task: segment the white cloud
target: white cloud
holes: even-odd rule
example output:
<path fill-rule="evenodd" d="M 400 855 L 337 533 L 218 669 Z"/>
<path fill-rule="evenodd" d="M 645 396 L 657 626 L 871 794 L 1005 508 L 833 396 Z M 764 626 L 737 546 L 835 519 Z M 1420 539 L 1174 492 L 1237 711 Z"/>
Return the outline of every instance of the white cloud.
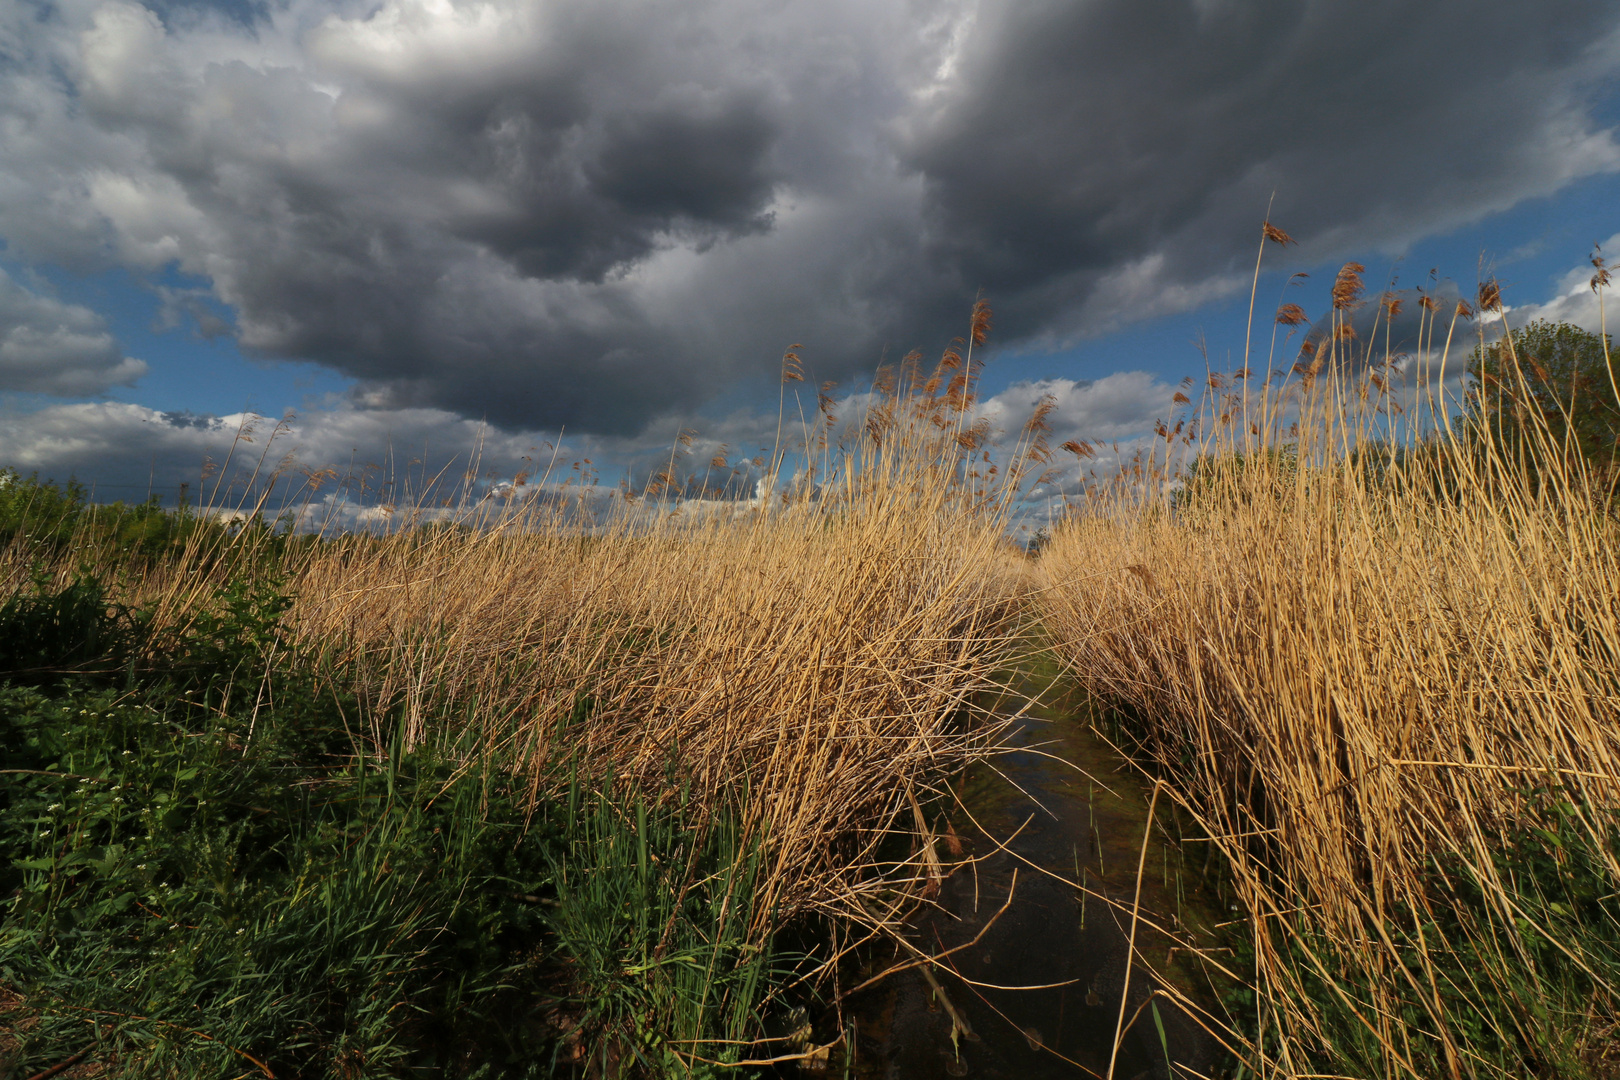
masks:
<path fill-rule="evenodd" d="M 1538 304 L 1507 306 L 1505 310 L 1511 324 L 1517 327 L 1542 319 L 1552 322 L 1567 322 L 1597 333 L 1608 320 L 1611 326 L 1609 333 L 1613 334 L 1612 316 L 1605 318 L 1611 311 L 1620 314 L 1614 302 L 1614 286 L 1607 289 L 1601 297 L 1592 285 L 1595 268 L 1589 264 L 1575 267 L 1564 274 L 1554 296 L 1548 301 Z M 1602 244 L 1601 250 L 1620 254 L 1620 234 L 1615 234 Z"/>
<path fill-rule="evenodd" d="M 66 303 L 39 292 L 28 290 L 0 269 L 0 391 L 31 392 L 62 396 L 82 396 L 102 393 L 110 387 L 131 385 L 149 370 L 143 361 L 124 356 L 101 316 L 85 306 Z"/>
<path fill-rule="evenodd" d="M 152 489 L 169 498 L 183 481 L 191 493 L 221 490 L 220 505 L 231 505 L 256 471 L 260 483 L 279 470 L 284 490 L 304 484 L 308 475 L 331 468 L 325 487 L 344 477 L 355 501 L 456 497 L 468 481 L 480 492 L 508 490 L 520 472 L 531 490 L 542 485 L 615 489 L 624 478 L 639 490 L 654 473 L 673 467 L 677 477 L 690 477 L 694 493 L 706 479 L 711 491 L 727 487 L 735 497 L 749 497 L 776 443 L 778 418 L 774 410 L 743 409 L 711 422 L 687 416 L 656 435 L 627 438 L 586 435 L 560 438 L 552 431 L 506 431 L 433 408 L 359 408 L 341 401 L 278 420 L 247 413 L 216 417 L 166 413 L 137 405 L 105 402 L 58 405 L 0 417 L 0 465 L 59 478 L 95 478 L 100 500 L 141 499 Z M 1093 381 L 1059 379 L 1020 382 L 979 403 L 978 414 L 987 417 L 1005 445 L 1016 441 L 1038 401 L 1050 394 L 1058 407 L 1049 419 L 1054 445 L 1076 438 L 1103 444 L 1134 437 L 1171 412 L 1174 389 L 1145 372 L 1124 372 Z M 784 452 L 797 455 L 802 438 L 797 405 L 790 394 L 782 434 Z M 858 429 L 868 393 L 840 396 L 832 411 Z"/>
<path fill-rule="evenodd" d="M 1136 436 L 1151 428 L 1157 420 L 1168 417 L 1176 407 L 1173 396 L 1178 390 L 1147 371 L 1118 372 L 1097 380 L 1046 379 L 1018 382 L 982 402 L 980 410 L 996 428 L 1016 437 L 1042 398 L 1050 397 L 1055 407 L 1047 422 L 1055 444 L 1073 439 L 1101 443 Z"/>

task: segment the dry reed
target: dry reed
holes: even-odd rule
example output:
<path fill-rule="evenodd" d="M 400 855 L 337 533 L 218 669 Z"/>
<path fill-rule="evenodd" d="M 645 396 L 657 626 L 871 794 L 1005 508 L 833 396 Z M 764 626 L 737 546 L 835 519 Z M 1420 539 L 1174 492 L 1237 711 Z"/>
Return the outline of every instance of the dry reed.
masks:
<path fill-rule="evenodd" d="M 1349 265 L 1334 288 L 1335 325 L 1285 385 L 1212 394 L 1203 410 L 1197 475 L 1179 490 L 1168 467 L 1171 438 L 1114 487 L 1099 490 L 1058 529 L 1042 559 L 1045 619 L 1077 676 L 1093 692 L 1134 709 L 1144 750 L 1175 799 L 1199 817 L 1230 869 L 1230 884 L 1248 917 L 1260 1018 L 1249 1064 L 1262 1074 L 1297 1075 L 1346 1049 L 1325 1015 L 1349 1016 L 1357 1038 L 1377 1047 L 1381 1075 L 1504 1075 L 1527 1065 L 1487 1057 L 1483 1044 L 1549 1049 L 1549 1031 L 1563 1023 L 1589 1052 L 1617 998 L 1609 986 L 1590 1016 L 1560 1018 L 1555 973 L 1533 964 L 1524 934 L 1602 982 L 1578 938 L 1526 924 L 1520 881 L 1503 880 L 1499 856 L 1525 827 L 1545 824 L 1547 806 L 1562 800 L 1618 888 L 1611 813 L 1620 805 L 1620 533 L 1602 483 L 1553 445 L 1542 446 L 1540 483 L 1496 451 L 1487 431 L 1467 430 L 1427 393 L 1401 401 L 1390 364 L 1368 364 L 1342 315 L 1360 296 L 1360 267 Z M 1477 881 L 1483 910 L 1450 912 L 1451 940 L 1437 939 L 1436 871 Z M 1444 366 L 1450 313 L 1430 304 L 1430 360 Z M 1464 1016 L 1456 1001 L 1511 1000 L 1514 1009 Z M 1278 321 L 1296 326 L 1298 309 L 1284 308 Z"/>
<path fill-rule="evenodd" d="M 990 466 L 971 418 L 972 386 L 962 371 L 940 392 L 960 356 L 955 347 L 931 380 L 886 374 L 859 414 L 841 426 L 826 392 L 814 421 L 793 419 L 804 441 L 769 460 L 763 498 L 677 499 L 671 465 L 642 496 L 620 493 L 606 521 L 583 514 L 568 499 L 540 498 L 473 527 L 401 527 L 385 535 L 342 535 L 292 546 L 278 577 L 293 602 L 289 617 L 294 647 L 319 655 L 324 670 L 368 704 L 354 726 L 375 751 L 433 741 L 455 754 L 488 754 L 522 780 L 535 802 L 555 796 L 571 779 L 630 781 L 657 799 L 684 786 L 698 806 L 732 805 L 764 853 L 755 934 L 800 911 L 863 914 L 871 895 L 938 874 L 922 857 L 878 853 L 887 836 L 910 833 L 909 808 L 933 780 L 994 746 L 1000 723 L 984 697 L 1001 692 L 993 676 L 1017 648 L 1026 561 L 1005 537 L 1009 509 L 1030 455 L 1044 453 L 1039 433 L 1020 443 L 1005 471 Z M 121 600 L 152 605 L 156 628 L 181 628 L 197 615 L 228 560 L 195 550 L 123 584 Z M 980 344 L 990 313 L 980 304 L 970 334 Z M 802 380 L 799 358 L 790 351 L 784 383 Z M 6 571 L 19 582 L 24 571 L 13 557 Z"/>

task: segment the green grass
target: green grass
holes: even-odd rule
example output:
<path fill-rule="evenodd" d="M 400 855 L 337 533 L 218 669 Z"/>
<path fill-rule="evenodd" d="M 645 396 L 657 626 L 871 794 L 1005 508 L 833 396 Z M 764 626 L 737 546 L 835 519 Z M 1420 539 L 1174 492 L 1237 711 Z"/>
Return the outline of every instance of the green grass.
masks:
<path fill-rule="evenodd" d="M 1433 1076 L 1474 1075 L 1594 1078 L 1620 1077 L 1619 1031 L 1605 1004 L 1620 981 L 1620 898 L 1613 892 L 1605 858 L 1565 794 L 1539 789 L 1525 792 L 1537 825 L 1521 825 L 1499 839 L 1487 880 L 1479 866 L 1458 857 L 1431 859 L 1422 907 L 1403 904 L 1382 912 L 1392 968 L 1384 973 L 1384 1022 L 1358 973 L 1341 968 L 1338 944 L 1298 911 L 1275 929 L 1276 947 L 1284 953 L 1297 981 L 1289 990 L 1315 1012 L 1322 1037 L 1294 1070 L 1316 1075 L 1377 1076 L 1404 1072 Z M 1281 1032 L 1268 1022 L 1253 987 L 1230 990 L 1224 1002 L 1239 1032 L 1255 1046 L 1277 1045 Z M 1254 951 L 1245 926 L 1235 923 L 1224 942 L 1241 968 L 1252 967 Z M 1435 1033 L 1434 1015 L 1443 1015 L 1455 1041 L 1449 1049 Z M 1609 825 L 1608 858 L 1619 849 L 1620 829 Z M 1240 1066 L 1234 1076 L 1253 1075 Z"/>
<path fill-rule="evenodd" d="M 731 817 L 706 822 L 688 810 L 688 794 L 672 776 L 669 788 L 682 791 L 676 799 L 659 806 L 607 778 L 599 785 L 571 783 L 565 805 L 553 806 L 550 822 L 565 840 L 549 853 L 550 880 L 557 899 L 551 922 L 560 954 L 566 956 L 579 992 L 567 1002 L 585 1025 L 603 1032 L 594 1050 L 604 1071 L 613 1072 L 616 1062 L 633 1056 L 646 1073 L 679 1075 L 691 1068 L 708 1072 L 694 1055 L 732 1063 L 740 1059 L 739 1045 L 758 1033 L 758 1010 L 768 990 L 792 974 L 792 959 L 748 943 L 755 883 L 761 871 L 761 843 L 745 836 Z M 711 1049 L 703 1044 L 710 1036 L 725 1040 Z"/>
<path fill-rule="evenodd" d="M 738 1046 L 706 1039 L 749 1039 L 780 959 L 746 945 L 758 840 L 743 837 L 726 814 L 694 816 L 679 798 L 656 804 L 624 786 L 576 776 L 567 799 L 526 812 L 526 780 L 456 746 L 370 745 L 360 703 L 316 658 L 291 651 L 281 625 L 288 603 L 271 582 L 223 587 L 181 637 L 151 641 L 143 615 L 109 603 L 96 579 L 84 576 L 60 589 L 40 578 L 0 605 L 0 986 L 9 1003 L 0 1037 L 0 1077 L 27 1077 L 84 1052 L 112 1077 L 543 1076 L 635 1062 L 648 1075 L 710 1071 L 697 1059 L 738 1057 Z"/>

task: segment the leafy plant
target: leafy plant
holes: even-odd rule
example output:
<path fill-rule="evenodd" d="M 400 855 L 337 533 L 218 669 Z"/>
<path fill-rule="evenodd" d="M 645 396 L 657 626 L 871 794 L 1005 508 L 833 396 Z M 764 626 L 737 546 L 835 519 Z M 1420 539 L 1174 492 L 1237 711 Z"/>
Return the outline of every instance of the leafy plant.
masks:
<path fill-rule="evenodd" d="M 24 478 L 14 469 L 0 468 L 0 544 L 21 540 L 29 546 L 51 548 L 64 547 L 71 540 L 86 502 L 86 488 L 74 481 L 59 486 L 53 481 L 41 481 L 37 474 Z"/>
<path fill-rule="evenodd" d="M 735 809 L 711 816 L 697 811 L 688 785 L 662 804 L 610 776 L 597 786 L 582 784 L 577 773 L 565 799 L 549 811 L 566 842 L 550 851 L 550 875 L 558 896 L 551 920 L 559 947 L 575 970 L 574 985 L 588 994 L 568 999 L 581 1024 L 603 1033 L 596 1042 L 597 1066 L 609 1072 L 630 1057 L 652 1073 L 703 1071 L 707 1061 L 737 1062 L 740 1048 L 758 1033 L 761 1001 L 769 987 L 792 969 L 789 957 L 778 957 L 751 939 L 757 883 L 762 870 L 762 844 L 743 829 Z"/>
<path fill-rule="evenodd" d="M 52 593 L 49 578 L 37 569 L 30 583 L 0 603 L 0 678 L 32 684 L 52 683 L 70 674 L 99 669 L 104 674 L 129 662 L 141 632 L 141 617 L 108 598 L 101 582 L 94 575 L 83 572 L 66 587 Z"/>
<path fill-rule="evenodd" d="M 1606 337 L 1570 324 L 1537 320 L 1510 333 L 1508 339 L 1474 349 L 1467 367 L 1472 380 L 1466 407 L 1474 428 L 1493 440 L 1510 460 L 1533 462 L 1550 457 L 1583 459 L 1591 468 L 1610 469 L 1620 460 L 1620 395 Z"/>
<path fill-rule="evenodd" d="M 0 1048 L 0 1075 L 29 1075 L 85 1052 L 118 1076 L 530 1076 L 623 1056 L 649 1073 L 684 1075 L 757 1032 L 760 1003 L 776 970 L 769 952 L 750 943 L 759 857 L 732 817 L 701 814 L 684 799 L 656 805 L 627 785 L 573 786 L 567 803 L 526 806 L 526 788 L 475 748 L 443 744 L 373 746 L 355 733 L 362 706 L 285 638 L 286 597 L 270 583 L 231 582 L 200 608 L 184 632 L 142 647 L 143 663 L 109 676 L 94 644 L 135 650 L 147 624 L 107 601 L 92 578 L 52 592 L 43 580 L 0 611 L 0 640 L 59 625 L 88 661 L 76 676 L 0 685 L 0 894 L 0 988 L 16 996 L 27 1019 Z"/>

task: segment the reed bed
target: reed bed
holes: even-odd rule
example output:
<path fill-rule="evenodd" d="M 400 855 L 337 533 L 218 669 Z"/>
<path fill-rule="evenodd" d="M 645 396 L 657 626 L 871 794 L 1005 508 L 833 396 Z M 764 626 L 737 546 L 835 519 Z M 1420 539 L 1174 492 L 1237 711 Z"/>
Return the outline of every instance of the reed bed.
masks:
<path fill-rule="evenodd" d="M 856 414 L 840 419 L 825 388 L 811 417 L 793 416 L 756 497 L 677 498 L 667 472 L 643 491 L 611 493 L 532 483 L 533 497 L 492 512 L 486 502 L 447 522 L 398 506 L 389 531 L 286 541 L 267 571 L 221 532 L 201 533 L 180 558 L 132 567 L 115 551 L 73 550 L 54 573 L 65 584 L 78 564 L 98 564 L 124 604 L 148 609 L 157 634 L 184 635 L 234 566 L 272 574 L 289 600 L 286 651 L 317 658 L 330 679 L 364 703 L 354 727 L 379 756 L 425 747 L 500 766 L 525 784 L 530 807 L 556 800 L 572 784 L 612 783 L 698 808 L 735 808 L 743 817 L 742 845 L 760 844 L 768 865 L 758 882 L 756 937 L 800 912 L 867 913 L 867 898 L 939 872 L 911 846 L 879 850 L 891 835 L 911 833 L 912 805 L 940 775 L 994 747 L 1001 723 L 991 705 L 1002 689 L 993 677 L 1019 647 L 1019 596 L 1027 591 L 1027 560 L 1006 538 L 1008 516 L 1027 468 L 1046 451 L 1034 428 L 999 468 L 988 462 L 985 425 L 973 426 L 973 344 L 983 344 L 990 311 L 976 307 L 970 342 L 961 339 L 930 374 L 911 356 L 900 371 L 883 370 Z M 0 563 L 0 574 L 20 589 L 30 565 L 19 547 Z M 797 355 L 784 359 L 785 410 L 802 378 Z"/>
<path fill-rule="evenodd" d="M 1007 538 L 1007 523 L 1028 470 L 1048 454 L 1038 422 L 998 465 L 974 420 L 971 348 L 952 348 L 928 376 L 910 359 L 837 415 L 826 387 L 769 461 L 753 499 L 733 490 L 695 496 L 671 463 L 644 491 L 607 493 L 573 484 L 513 484 L 517 499 L 464 505 L 456 515 L 396 505 L 372 533 L 286 535 L 252 505 L 228 514 L 152 514 L 150 554 L 132 547 L 133 517 L 31 481 L 25 491 L 61 524 L 44 547 L 29 512 L 1 561 L 1 688 L 21 702 L 0 734 L 59 726 L 60 758 L 27 759 L 1 809 L 32 824 L 13 846 L 19 901 L 0 917 L 1 996 L 27 1019 L 22 1037 L 0 1040 L 0 1063 L 77 1061 L 92 1051 L 134 1076 L 175 1060 L 174 1075 L 217 1075 L 238 1056 L 266 1075 L 413 1075 L 451 1060 L 499 1075 L 695 1075 L 763 1056 L 827 1059 L 796 1033 L 853 935 L 891 930 L 944 871 L 920 808 L 934 784 L 998 745 L 1002 670 L 1021 649 L 1029 561 Z M 105 957 L 151 942 L 156 911 L 184 950 L 213 964 L 205 993 L 171 950 L 147 951 L 139 979 L 116 975 Z M 107 806 L 57 798 L 55 769 L 94 770 Z M 124 1016 L 124 1027 L 82 1050 L 82 1015 Z M 784 419 L 802 372 L 792 352 L 784 359 Z M 128 850 L 95 876 L 81 868 L 119 842 Z M 969 336 L 981 344 L 990 313 L 980 304 Z M 197 852 L 232 852 L 224 878 L 213 864 Z M 74 925 L 73 949 L 45 947 Z"/>
<path fill-rule="evenodd" d="M 1263 1075 L 1612 1075 L 1615 1035 L 1616 825 L 1620 795 L 1620 531 L 1607 482 L 1544 432 L 1517 456 L 1502 453 L 1488 426 L 1451 416 L 1427 392 L 1397 400 L 1390 365 L 1352 355 L 1353 337 L 1334 328 L 1316 358 L 1308 355 L 1283 387 L 1213 379 L 1196 439 L 1168 437 L 1120 482 L 1098 488 L 1056 531 L 1041 560 L 1044 616 L 1063 656 L 1085 687 L 1134 714 L 1135 747 L 1222 855 L 1252 961 L 1255 1014 L 1233 1022 L 1248 1038 L 1245 1069 Z M 1438 313 L 1432 362 L 1446 363 L 1449 311 Z M 1176 450 L 1200 455 L 1191 478 L 1170 468 Z M 1360 290 L 1355 267 L 1340 299 L 1347 310 Z"/>
<path fill-rule="evenodd" d="M 610 773 L 650 791 L 686 784 L 703 804 L 738 798 L 769 853 L 763 918 L 847 900 L 877 840 L 931 776 L 990 747 L 997 729 L 980 700 L 1013 645 L 1017 565 L 995 520 L 949 497 L 909 465 L 855 493 L 697 521 L 637 506 L 597 535 L 568 535 L 528 520 L 497 532 L 340 543 L 321 549 L 291 576 L 299 635 L 367 689 L 375 716 L 400 714 L 408 742 L 458 736 L 459 723 L 478 729 L 478 742 L 521 771 L 538 800 L 573 768 L 595 778 Z"/>

